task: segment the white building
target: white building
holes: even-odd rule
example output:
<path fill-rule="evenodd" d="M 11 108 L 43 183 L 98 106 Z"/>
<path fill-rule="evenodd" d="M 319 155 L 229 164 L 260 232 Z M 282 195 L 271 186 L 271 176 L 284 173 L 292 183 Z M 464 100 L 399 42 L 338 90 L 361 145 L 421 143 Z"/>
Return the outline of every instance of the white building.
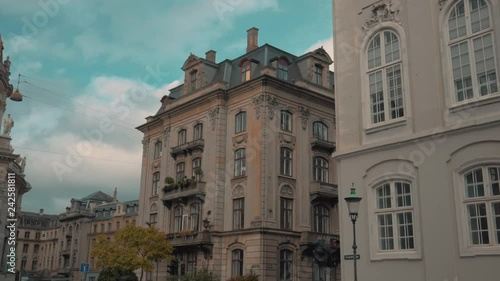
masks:
<path fill-rule="evenodd" d="M 362 0 L 346 1 L 334 0 L 336 108 L 337 116 L 337 151 L 335 155 L 338 165 L 340 199 L 346 197 L 353 182 L 363 199 L 357 224 L 359 260 L 358 265 L 359 280 L 469 280 L 496 281 L 500 280 L 500 138 L 500 98 L 498 72 L 500 68 L 500 2 L 496 0 L 482 0 L 384 1 Z M 343 201 L 340 205 L 340 224 L 343 255 L 351 253 L 352 229 L 346 206 Z M 353 261 L 342 261 L 342 280 L 353 280 Z"/>

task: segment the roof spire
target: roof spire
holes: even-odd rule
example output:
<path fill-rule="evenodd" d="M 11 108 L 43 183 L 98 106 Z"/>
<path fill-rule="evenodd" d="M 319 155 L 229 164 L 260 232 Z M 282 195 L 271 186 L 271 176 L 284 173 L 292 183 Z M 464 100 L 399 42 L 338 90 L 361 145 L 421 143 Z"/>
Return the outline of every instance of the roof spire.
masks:
<path fill-rule="evenodd" d="M 116 202 L 117 200 L 117 187 L 115 187 L 113 197 L 113 201 Z"/>

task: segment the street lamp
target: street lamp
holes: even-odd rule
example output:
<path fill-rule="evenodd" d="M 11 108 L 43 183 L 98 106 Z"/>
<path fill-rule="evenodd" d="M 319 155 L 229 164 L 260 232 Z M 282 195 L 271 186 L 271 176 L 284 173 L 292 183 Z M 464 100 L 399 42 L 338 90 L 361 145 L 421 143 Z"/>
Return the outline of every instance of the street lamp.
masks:
<path fill-rule="evenodd" d="M 358 216 L 359 210 L 360 202 L 362 199 L 356 192 L 355 190 L 354 183 L 352 183 L 351 192 L 345 199 L 346 202 L 348 207 L 349 215 L 351 219 L 353 226 L 353 244 L 352 249 L 353 247 L 354 263 L 354 281 L 357 281 L 357 256 L 356 233 L 356 229 L 355 224 Z"/>

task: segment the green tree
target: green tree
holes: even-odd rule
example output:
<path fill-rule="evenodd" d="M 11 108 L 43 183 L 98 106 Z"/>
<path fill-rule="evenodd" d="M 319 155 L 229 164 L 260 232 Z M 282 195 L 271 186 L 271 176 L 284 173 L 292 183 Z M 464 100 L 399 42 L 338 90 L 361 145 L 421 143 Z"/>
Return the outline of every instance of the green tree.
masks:
<path fill-rule="evenodd" d="M 113 267 L 109 267 L 107 268 L 102 270 L 99 275 L 98 280 L 99 281 L 138 281 L 138 279 L 136 275 L 132 270 L 128 270 L 123 268 Z"/>
<path fill-rule="evenodd" d="M 207 268 L 203 268 L 193 273 L 189 273 L 181 277 L 180 281 L 219 281 L 220 279 L 218 275 L 211 271 Z M 178 281 L 178 276 L 172 276 L 170 277 L 169 277 L 168 281 Z"/>
<path fill-rule="evenodd" d="M 154 267 L 154 262 L 166 259 L 171 260 L 173 251 L 172 247 L 166 240 L 165 236 L 153 227 L 144 228 L 129 224 L 117 231 L 113 240 L 107 240 L 104 235 L 99 235 L 91 253 L 91 257 L 97 258 L 96 265 L 98 268 L 105 269 L 111 267 L 115 267 L 133 271 L 139 269 L 141 270 L 140 280 L 142 280 L 144 271 L 151 272 Z"/>
<path fill-rule="evenodd" d="M 243 275 L 244 276 L 233 277 L 227 280 L 230 281 L 258 281 L 259 279 L 257 274 L 251 270 L 249 274 Z"/>

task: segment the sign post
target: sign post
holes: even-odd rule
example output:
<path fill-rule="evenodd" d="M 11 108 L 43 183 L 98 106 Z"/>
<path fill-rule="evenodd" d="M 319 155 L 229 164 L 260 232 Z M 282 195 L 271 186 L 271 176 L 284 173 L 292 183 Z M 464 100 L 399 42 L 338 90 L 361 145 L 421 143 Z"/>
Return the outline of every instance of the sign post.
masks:
<path fill-rule="evenodd" d="M 80 271 L 83 272 L 84 272 L 84 281 L 88 281 L 86 280 L 87 278 L 86 279 L 87 275 L 87 274 L 89 271 L 89 267 L 90 267 L 88 263 L 81 263 L 80 266 Z"/>
<path fill-rule="evenodd" d="M 358 260 L 360 259 L 360 255 L 344 255 L 344 260 L 356 260 L 354 259 Z"/>

